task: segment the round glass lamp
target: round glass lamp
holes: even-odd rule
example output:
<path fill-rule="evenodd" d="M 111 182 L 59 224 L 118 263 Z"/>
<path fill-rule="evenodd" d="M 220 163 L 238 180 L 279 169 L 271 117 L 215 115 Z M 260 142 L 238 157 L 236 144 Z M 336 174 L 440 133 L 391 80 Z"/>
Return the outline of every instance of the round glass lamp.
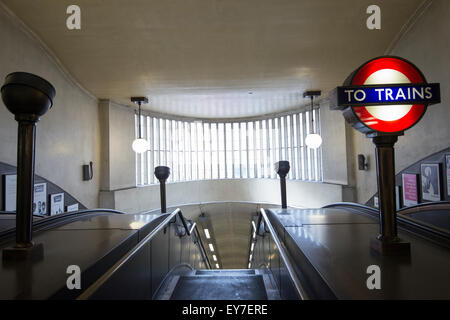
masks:
<path fill-rule="evenodd" d="M 149 150 L 149 142 L 146 140 L 142 138 L 138 138 L 133 141 L 132 146 L 133 151 L 140 154 L 141 153 L 143 153 Z"/>
<path fill-rule="evenodd" d="M 316 149 L 320 147 L 322 143 L 322 139 L 320 135 L 315 133 L 310 133 L 312 134 L 308 134 L 305 139 L 305 143 L 309 148 Z"/>

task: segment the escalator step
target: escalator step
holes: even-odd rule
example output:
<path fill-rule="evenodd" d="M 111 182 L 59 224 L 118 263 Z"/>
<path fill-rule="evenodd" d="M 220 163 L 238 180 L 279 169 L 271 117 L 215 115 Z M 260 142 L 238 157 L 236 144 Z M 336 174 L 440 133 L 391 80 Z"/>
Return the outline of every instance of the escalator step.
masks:
<path fill-rule="evenodd" d="M 253 275 L 255 274 L 255 270 L 251 269 L 231 269 L 225 270 L 227 269 L 222 269 L 220 270 L 198 270 L 194 273 L 197 275 Z"/>
<path fill-rule="evenodd" d="M 220 275 L 216 276 L 181 276 L 170 299 L 173 300 L 267 300 L 267 295 L 262 276 L 260 275 L 253 275 L 237 276 Z"/>

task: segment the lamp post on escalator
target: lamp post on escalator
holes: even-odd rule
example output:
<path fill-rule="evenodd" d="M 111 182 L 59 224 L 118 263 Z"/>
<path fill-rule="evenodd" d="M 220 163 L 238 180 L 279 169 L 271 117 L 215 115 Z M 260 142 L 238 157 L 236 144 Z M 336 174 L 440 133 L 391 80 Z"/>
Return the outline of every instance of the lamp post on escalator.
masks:
<path fill-rule="evenodd" d="M 280 178 L 280 182 L 281 196 L 282 209 L 286 209 L 287 207 L 286 183 L 286 177 L 290 170 L 290 166 L 289 161 L 280 161 L 276 163 L 275 164 L 275 170 L 277 174 L 278 174 Z"/>
<path fill-rule="evenodd" d="M 170 175 L 170 168 L 165 166 L 157 166 L 159 167 L 155 167 L 155 169 L 154 173 L 157 179 L 159 180 L 160 184 L 160 188 L 161 208 L 161 213 L 167 213 L 166 202 L 166 192 L 165 185 L 166 181 Z"/>
<path fill-rule="evenodd" d="M 34 183 L 35 155 L 36 131 L 37 123 L 44 114 L 52 107 L 54 98 L 56 93 L 55 88 L 47 81 L 33 74 L 22 72 L 15 72 L 6 76 L 4 84 L 1 89 L 2 100 L 9 111 L 15 115 L 15 119 L 18 123 L 17 160 L 17 181 L 16 204 L 16 243 L 14 247 L 3 249 L 3 260 L 15 260 L 26 259 L 32 257 L 42 257 L 43 253 L 43 248 L 42 244 L 35 244 L 32 240 Z"/>

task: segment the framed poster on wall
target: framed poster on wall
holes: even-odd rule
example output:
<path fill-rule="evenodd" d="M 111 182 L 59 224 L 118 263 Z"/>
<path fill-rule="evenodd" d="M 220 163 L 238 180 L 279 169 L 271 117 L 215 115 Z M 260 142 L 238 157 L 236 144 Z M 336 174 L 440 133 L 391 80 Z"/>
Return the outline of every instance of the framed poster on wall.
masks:
<path fill-rule="evenodd" d="M 80 210 L 79 209 L 79 207 L 78 203 L 77 203 L 67 206 L 67 212 L 71 212 Z"/>
<path fill-rule="evenodd" d="M 407 207 L 407 206 L 411 206 L 419 204 L 418 203 L 418 176 L 417 174 L 413 174 L 403 173 L 402 176 L 403 198 L 403 205 Z"/>
<path fill-rule="evenodd" d="M 439 164 L 433 164 L 421 163 L 421 175 L 422 197 L 423 200 L 436 201 L 440 201 L 441 199 L 440 169 Z"/>
<path fill-rule="evenodd" d="M 450 196 L 450 154 L 446 154 L 445 156 L 446 170 L 447 190 L 447 196 Z"/>
<path fill-rule="evenodd" d="M 47 210 L 47 192 L 46 183 L 39 183 L 34 185 L 34 193 L 33 210 L 33 214 L 37 214 L 41 215 L 46 214 Z"/>
<path fill-rule="evenodd" d="M 15 175 L 4 175 L 4 210 L 7 211 L 16 211 L 16 203 L 17 181 L 17 175 L 13 174 Z"/>
<path fill-rule="evenodd" d="M 63 213 L 64 211 L 64 193 L 60 193 L 58 194 L 54 194 L 50 195 L 50 215 L 54 215 L 56 214 Z"/>

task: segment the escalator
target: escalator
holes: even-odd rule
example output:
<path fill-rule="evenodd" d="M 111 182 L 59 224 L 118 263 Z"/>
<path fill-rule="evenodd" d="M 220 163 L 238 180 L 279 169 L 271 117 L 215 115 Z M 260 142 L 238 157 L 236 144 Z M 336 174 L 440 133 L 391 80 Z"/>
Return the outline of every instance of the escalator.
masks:
<path fill-rule="evenodd" d="M 144 238 L 84 291 L 76 298 L 81 300 L 126 299 L 183 300 L 265 300 L 298 299 L 307 297 L 283 246 L 267 218 L 263 208 L 260 213 L 260 223 L 264 225 L 263 237 L 271 242 L 272 250 L 271 258 L 277 257 L 277 264 L 266 266 L 260 262 L 258 269 L 226 269 L 212 270 L 195 222 L 186 220 L 180 209 L 176 209 L 172 213 L 165 215 L 163 220 Z M 178 236 L 183 243 L 192 241 L 193 245 L 192 249 L 188 249 L 189 255 L 185 255 L 183 245 L 170 246 L 166 249 L 157 239 L 167 234 L 166 229 L 168 229 L 169 243 L 176 243 Z M 170 266 L 166 266 L 158 281 L 153 283 L 153 273 L 159 273 L 160 265 L 166 261 L 167 253 L 169 260 L 171 256 L 179 257 Z M 200 261 L 197 269 L 189 260 L 193 253 L 200 256 Z M 175 235 L 172 239 L 172 232 L 167 228 L 173 228 Z"/>
<path fill-rule="evenodd" d="M 33 239 L 44 244 L 44 259 L 33 264 L 12 266 L 0 265 L 0 299 L 64 299 L 97 300 L 134 299 L 145 300 L 282 300 L 327 299 L 395 299 L 450 298 L 450 291 L 448 269 L 450 265 L 448 233 L 407 217 L 408 212 L 423 213 L 431 208 L 412 208 L 398 216 L 400 237 L 411 243 L 411 257 L 382 257 L 370 251 L 369 240 L 378 234 L 378 214 L 375 209 L 353 203 L 339 203 L 316 209 L 260 209 L 253 217 L 248 226 L 250 240 L 248 269 L 212 269 L 197 224 L 192 220 L 186 219 L 180 207 L 170 213 L 120 214 L 112 210 L 90 210 L 42 219 L 35 222 Z M 369 265 L 379 265 L 383 272 L 382 289 L 378 291 L 368 290 L 366 286 L 367 275 L 366 270 Z M 66 267 L 71 264 L 78 265 L 82 271 L 81 290 L 68 290 Z M 13 241 L 14 229 L 0 234 L 4 237 L 0 244 L 4 247 Z"/>
<path fill-rule="evenodd" d="M 264 270 L 245 269 L 239 270 L 233 269 L 225 270 L 194 270 L 182 275 L 172 276 L 168 281 L 167 285 L 161 289 L 154 299 L 158 300 L 279 300 L 280 298 L 275 282 L 272 276 Z"/>

